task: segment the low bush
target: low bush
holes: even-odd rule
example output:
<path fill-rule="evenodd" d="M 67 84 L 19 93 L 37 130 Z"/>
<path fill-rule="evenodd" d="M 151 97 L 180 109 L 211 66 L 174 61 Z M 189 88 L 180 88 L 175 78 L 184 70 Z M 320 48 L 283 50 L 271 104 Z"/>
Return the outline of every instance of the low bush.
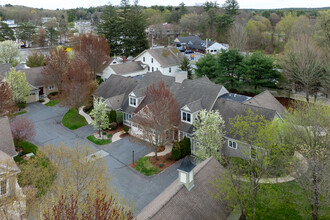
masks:
<path fill-rule="evenodd" d="M 39 102 L 41 103 L 45 101 L 46 100 L 42 98 L 38 100 L 40 101 Z"/>
<path fill-rule="evenodd" d="M 105 81 L 101 78 L 99 78 L 98 80 L 97 78 L 98 85 L 99 85 Z"/>
<path fill-rule="evenodd" d="M 160 168 L 164 167 L 164 165 L 165 164 L 161 163 L 159 165 Z"/>
<path fill-rule="evenodd" d="M 58 92 L 53 92 L 49 93 L 49 96 L 54 96 L 58 95 Z"/>
<path fill-rule="evenodd" d="M 19 102 L 21 103 L 17 103 L 18 108 L 20 109 L 24 109 L 26 106 L 26 102 Z"/>
<path fill-rule="evenodd" d="M 129 129 L 129 127 L 125 126 L 123 126 L 123 131 L 126 133 L 128 133 Z"/>
<path fill-rule="evenodd" d="M 93 105 L 88 105 L 89 106 L 85 106 L 83 109 L 84 112 L 88 114 L 93 110 Z"/>
<path fill-rule="evenodd" d="M 115 130 L 117 127 L 117 123 L 116 122 L 112 122 L 111 124 L 110 122 L 110 128 L 111 130 Z"/>

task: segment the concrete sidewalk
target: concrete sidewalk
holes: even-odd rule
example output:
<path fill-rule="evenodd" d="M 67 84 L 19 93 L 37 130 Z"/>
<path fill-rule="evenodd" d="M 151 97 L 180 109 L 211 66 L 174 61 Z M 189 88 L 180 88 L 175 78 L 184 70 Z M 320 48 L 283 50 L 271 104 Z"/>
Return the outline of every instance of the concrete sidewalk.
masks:
<path fill-rule="evenodd" d="M 83 111 L 84 106 L 83 106 L 79 108 L 79 114 L 83 116 L 86 120 L 88 124 L 91 124 L 92 118 L 87 114 Z"/>
<path fill-rule="evenodd" d="M 171 152 L 172 150 L 172 145 L 166 145 L 165 148 L 165 150 L 161 152 L 157 152 L 157 156 L 163 156 Z M 146 156 L 150 157 L 155 156 L 155 152 L 152 152 L 146 155 Z"/>

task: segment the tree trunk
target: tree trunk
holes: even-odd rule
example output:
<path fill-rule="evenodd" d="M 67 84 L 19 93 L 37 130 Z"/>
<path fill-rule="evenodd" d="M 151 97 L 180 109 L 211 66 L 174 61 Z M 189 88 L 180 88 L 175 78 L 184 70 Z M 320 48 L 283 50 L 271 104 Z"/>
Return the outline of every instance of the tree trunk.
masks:
<path fill-rule="evenodd" d="M 317 178 L 315 167 L 313 169 L 313 178 L 312 183 L 313 181 L 314 193 L 313 191 L 314 196 L 313 200 L 314 200 L 312 205 L 311 203 L 312 213 L 312 219 L 314 220 L 318 220 L 319 218 L 319 198 L 318 183 L 319 185 L 318 176 Z"/>
<path fill-rule="evenodd" d="M 309 90 L 307 89 L 305 89 L 306 96 L 306 100 L 309 104 Z"/>
<path fill-rule="evenodd" d="M 158 160 L 157 157 L 157 149 L 158 147 L 156 145 L 155 152 L 155 160 L 157 161 Z"/>
<path fill-rule="evenodd" d="M 254 220 L 255 218 L 256 209 L 257 193 L 258 192 L 257 189 L 255 177 L 252 178 L 254 178 L 253 183 L 253 208 L 252 219 Z"/>

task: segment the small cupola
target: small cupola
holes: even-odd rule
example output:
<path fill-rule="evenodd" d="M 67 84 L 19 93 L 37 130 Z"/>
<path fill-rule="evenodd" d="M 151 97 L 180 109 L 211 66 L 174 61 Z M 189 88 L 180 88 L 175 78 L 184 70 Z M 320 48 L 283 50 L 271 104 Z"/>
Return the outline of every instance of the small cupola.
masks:
<path fill-rule="evenodd" d="M 184 160 L 182 162 L 179 168 L 178 167 L 179 182 L 185 185 L 189 192 L 194 186 L 194 175 L 193 170 L 196 165 L 194 163 L 193 164 L 187 155 Z"/>

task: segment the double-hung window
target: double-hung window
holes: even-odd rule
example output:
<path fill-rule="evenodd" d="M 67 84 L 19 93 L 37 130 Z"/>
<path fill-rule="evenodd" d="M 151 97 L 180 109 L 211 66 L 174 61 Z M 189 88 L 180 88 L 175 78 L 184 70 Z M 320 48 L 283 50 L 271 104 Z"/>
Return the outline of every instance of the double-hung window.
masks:
<path fill-rule="evenodd" d="M 228 140 L 228 147 L 235 149 L 237 149 L 237 142 L 230 140 Z"/>
<path fill-rule="evenodd" d="M 137 106 L 137 102 L 136 98 L 134 98 L 130 97 L 129 100 L 129 105 L 135 107 Z"/>
<path fill-rule="evenodd" d="M 186 112 L 182 112 L 182 121 L 186 122 L 191 123 L 191 114 Z"/>
<path fill-rule="evenodd" d="M 55 85 L 51 85 L 50 87 L 49 85 L 49 90 L 51 90 L 55 89 Z"/>
<path fill-rule="evenodd" d="M 124 121 L 127 121 L 131 118 L 131 114 L 124 113 Z"/>
<path fill-rule="evenodd" d="M 153 58 L 151 58 L 151 63 L 153 63 Z"/>

